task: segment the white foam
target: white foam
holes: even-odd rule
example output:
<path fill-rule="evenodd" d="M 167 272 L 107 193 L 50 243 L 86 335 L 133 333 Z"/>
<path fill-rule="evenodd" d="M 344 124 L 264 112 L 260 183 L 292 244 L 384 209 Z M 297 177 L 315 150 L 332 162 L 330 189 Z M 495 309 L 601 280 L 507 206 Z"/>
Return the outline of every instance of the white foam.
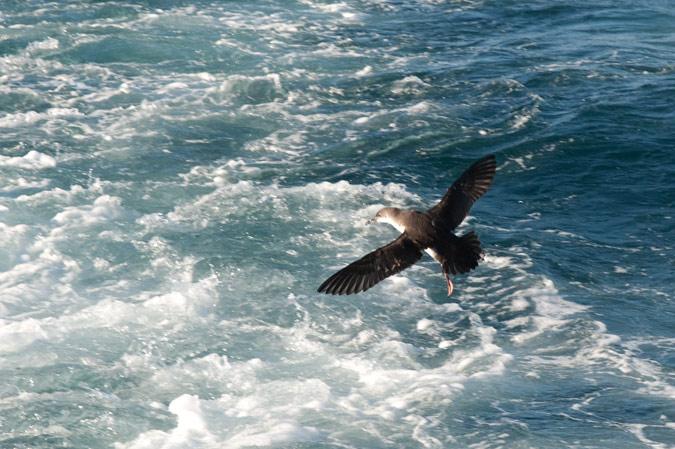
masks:
<path fill-rule="evenodd" d="M 365 55 L 355 50 L 351 49 L 346 49 L 331 42 L 329 43 L 321 42 L 312 53 L 315 56 L 326 58 L 345 58 L 349 57 L 356 58 L 363 58 Z"/>
<path fill-rule="evenodd" d="M 301 0 L 301 3 L 305 3 L 314 8 L 321 10 L 322 12 L 336 16 L 343 22 L 352 23 L 358 23 L 365 18 L 364 14 L 358 11 L 348 4 L 344 2 L 328 3 L 316 3 L 310 0 Z"/>
<path fill-rule="evenodd" d="M 48 50 L 55 49 L 59 48 L 59 41 L 54 38 L 50 37 L 43 41 L 38 41 L 30 43 L 26 49 L 27 52 L 31 53 L 35 51 L 42 50 Z"/>
<path fill-rule="evenodd" d="M 645 429 L 654 428 L 673 428 L 673 423 L 667 423 L 663 425 L 650 425 L 634 423 L 623 424 L 637 439 L 646 445 L 653 449 L 672 449 L 673 445 L 661 443 L 648 438 L 644 431 Z"/>
<path fill-rule="evenodd" d="M 157 91 L 158 94 L 166 94 L 172 91 L 177 90 L 185 90 L 189 89 L 189 85 L 183 82 L 176 81 L 168 84 L 162 87 L 162 88 Z"/>
<path fill-rule="evenodd" d="M 530 121 L 533 117 L 532 115 L 528 114 L 523 114 L 519 115 L 515 115 L 512 126 L 515 130 L 521 128 Z"/>
<path fill-rule="evenodd" d="M 54 216 L 53 221 L 62 226 L 67 225 L 71 226 L 75 224 L 84 226 L 106 222 L 106 221 L 118 219 L 122 215 L 121 198 L 104 195 L 97 198 L 91 206 L 78 206 L 66 207 L 63 211 L 58 213 Z"/>
<path fill-rule="evenodd" d="M 57 118 L 73 116 L 80 116 L 83 114 L 75 108 L 51 108 L 43 112 L 30 111 L 26 112 L 6 114 L 4 117 L 0 117 L 0 126 L 10 128 L 14 128 L 33 124 L 40 121 L 49 121 Z"/>
<path fill-rule="evenodd" d="M 365 229 L 365 221 L 371 218 L 383 203 L 402 206 L 420 201 L 418 197 L 407 192 L 404 186 L 397 184 L 384 184 L 378 183 L 368 186 L 353 184 L 343 181 L 335 183 L 312 183 L 299 187 L 279 187 L 275 185 L 263 186 L 248 180 L 240 180 L 233 184 L 227 182 L 228 177 L 238 178 L 242 175 L 233 175 L 237 170 L 248 175 L 256 175 L 257 170 L 242 170 L 237 162 L 230 161 L 217 169 L 193 171 L 188 177 L 212 178 L 217 188 L 213 191 L 188 204 L 177 206 L 174 211 L 167 214 L 167 218 L 177 223 L 192 223 L 198 227 L 202 227 L 214 222 L 222 222 L 230 217 L 250 215 L 253 206 L 255 214 L 271 214 L 277 217 L 293 217 L 292 208 L 312 204 L 315 211 L 315 220 L 331 224 L 325 228 L 335 230 L 336 222 L 341 227 L 353 229 L 355 225 Z M 352 217 L 352 221 L 344 221 L 344 215 L 347 210 Z M 350 242 L 336 242 L 338 246 L 348 246 Z M 364 208 L 364 202 L 373 204 Z M 368 228 L 381 230 L 382 226 Z M 219 206 L 226 204 L 227 208 Z"/>
<path fill-rule="evenodd" d="M 35 150 L 32 150 L 23 156 L 14 157 L 4 156 L 0 156 L 0 166 L 25 168 L 28 169 L 40 169 L 54 167 L 57 165 L 56 159 L 51 156 L 39 152 Z"/>
<path fill-rule="evenodd" d="M 522 311 L 528 308 L 530 304 L 526 299 L 522 298 L 516 298 L 512 301 L 511 306 L 511 310 L 514 311 Z"/>
<path fill-rule="evenodd" d="M 254 76 L 232 75 L 222 82 L 219 88 L 219 91 L 227 93 L 232 92 L 240 86 L 247 88 L 254 83 L 263 83 L 278 91 L 282 88 L 281 78 L 279 74 L 274 73 L 272 74 L 267 74 L 259 76 Z"/>
<path fill-rule="evenodd" d="M 285 444 L 316 441 L 320 437 L 320 433 L 315 427 L 301 426 L 294 422 L 283 422 L 274 425 L 267 429 L 258 432 L 254 432 L 247 430 L 228 439 L 225 444 L 226 447 L 235 449 L 249 447 L 270 447 Z"/>
<path fill-rule="evenodd" d="M 367 76 L 371 74 L 373 70 L 371 66 L 367 65 L 362 69 L 356 72 L 355 75 L 355 76 L 359 77 L 363 77 Z"/>
<path fill-rule="evenodd" d="M 268 385 L 260 385 L 261 391 L 243 388 L 250 394 L 242 397 L 227 393 L 218 399 L 210 400 L 201 399 L 194 395 L 182 395 L 172 401 L 168 410 L 177 415 L 178 423 L 175 428 L 167 432 L 154 430 L 145 432 L 129 443 L 115 443 L 116 448 L 136 449 L 150 447 L 197 447 L 202 446 L 235 448 L 254 447 L 271 447 L 279 445 L 316 441 L 322 438 L 321 432 L 314 427 L 301 424 L 290 416 L 299 416 L 306 410 L 321 409 L 321 400 L 315 399 L 329 393 L 317 381 L 304 381 L 272 382 Z M 245 377 L 232 380 L 250 384 L 256 382 L 255 377 Z M 278 401 L 274 399 L 274 394 L 280 394 L 284 397 Z M 229 364 L 225 369 L 232 375 L 232 368 Z M 225 373 L 220 373 L 224 379 Z M 309 399 L 313 395 L 314 399 Z"/>
<path fill-rule="evenodd" d="M 675 389 L 661 367 L 641 355 L 640 346 L 644 344 L 662 347 L 671 343 L 661 341 L 653 343 L 650 339 L 624 342 L 619 336 L 608 332 L 607 327 L 603 322 L 589 319 L 586 315 L 588 307 L 565 300 L 559 293 L 550 279 L 542 278 L 532 286 L 515 292 L 505 297 L 504 301 L 511 301 L 511 311 L 516 312 L 528 310 L 527 314 L 504 321 L 508 329 L 523 329 L 512 335 L 511 340 L 517 345 L 529 345 L 528 366 L 537 367 L 526 375 L 538 378 L 543 377 L 540 373 L 542 368 L 552 364 L 558 367 L 589 370 L 598 368 L 600 373 L 626 377 L 640 385 L 637 389 L 640 393 L 675 399 Z M 577 410 L 583 410 L 589 403 L 580 403 L 575 405 Z M 534 312 L 528 312 L 531 305 L 534 305 Z M 524 279 L 533 279 L 530 275 Z M 577 327 L 584 330 L 573 330 Z M 546 356 L 535 355 L 539 353 Z"/>
<path fill-rule="evenodd" d="M 506 298 L 512 301 L 512 306 L 523 310 L 533 303 L 535 309 L 533 314 L 525 320 L 532 325 L 531 330 L 514 335 L 512 339 L 515 343 L 522 344 L 548 331 L 558 331 L 566 325 L 570 317 L 585 311 L 587 307 L 563 299 L 559 294 L 553 283 L 550 279 L 542 277 L 540 281 L 531 287 L 517 291 Z M 521 318 L 516 319 L 508 322 L 512 326 L 523 324 Z"/>
<path fill-rule="evenodd" d="M 490 254 L 486 254 L 484 257 L 484 263 L 488 264 L 493 270 L 498 270 L 514 266 L 516 262 L 514 256 L 498 256 Z M 531 261 L 524 259 L 518 259 L 519 268 L 524 269 L 531 265 Z"/>
<path fill-rule="evenodd" d="M 207 426 L 201 408 L 199 398 L 193 395 L 184 395 L 173 400 L 169 406 L 169 411 L 177 415 L 178 421 L 176 432 L 189 437 L 191 433 L 200 435 L 207 433 Z"/>
<path fill-rule="evenodd" d="M 391 90 L 393 94 L 398 95 L 419 95 L 423 93 L 430 85 L 422 80 L 416 76 L 408 76 L 400 80 L 394 82 Z M 426 111 L 426 109 L 420 110 L 420 112 Z"/>
<path fill-rule="evenodd" d="M 50 179 L 43 179 L 31 181 L 27 180 L 22 177 L 17 177 L 6 181 L 9 183 L 7 186 L 0 188 L 0 192 L 12 192 L 17 190 L 36 189 L 45 189 L 50 183 Z"/>
<path fill-rule="evenodd" d="M 115 448 L 176 447 L 223 447 L 232 448 L 289 446 L 302 443 L 337 444 L 343 440 L 335 435 L 373 429 L 368 439 L 395 432 L 422 445 L 436 445 L 437 430 L 425 411 L 430 403 L 435 407 L 449 407 L 462 391 L 467 380 L 502 374 L 510 358 L 495 343 L 495 331 L 473 315 L 470 332 L 475 343 L 440 366 L 426 367 L 417 359 L 425 351 L 433 353 L 439 349 L 432 343 L 426 348 L 409 343 L 384 320 L 367 317 L 368 323 L 358 309 L 351 319 L 334 319 L 329 310 L 337 304 L 329 300 L 312 314 L 309 308 L 318 306 L 316 300 L 294 294 L 283 298 L 284 303 L 294 303 L 300 318 L 288 328 L 249 318 L 222 320 L 217 331 L 226 343 L 243 335 L 267 335 L 264 345 L 257 350 L 265 360 L 257 359 L 234 361 L 223 355 L 213 354 L 166 364 L 156 355 L 131 353 L 124 357 L 124 366 L 132 375 L 147 379 L 148 388 L 159 389 L 163 395 L 176 391 L 193 391 L 206 385 L 215 386 L 216 396 L 210 399 L 176 393 L 169 409 L 178 416 L 178 424 L 170 430 L 148 430 L 129 442 L 118 442 Z M 225 196 L 233 187 L 248 189 L 258 197 L 277 196 L 284 202 L 316 203 L 320 206 L 313 210 L 319 222 L 340 215 L 331 202 L 332 196 L 340 196 L 348 208 L 359 209 L 364 195 L 379 199 L 386 194 L 414 198 L 397 185 L 361 186 L 343 182 L 284 188 L 238 183 L 203 196 L 199 207 L 210 208 L 229 200 Z M 441 342 L 441 333 L 454 325 L 440 318 L 440 314 L 462 312 L 458 304 L 436 305 L 426 297 L 426 291 L 401 275 L 383 285 L 382 300 L 403 316 L 409 315 L 410 330 L 419 329 L 423 338 Z M 257 294 L 250 287 L 251 272 L 242 267 L 241 278 L 250 294 Z M 353 245 L 360 237 L 352 235 L 345 246 Z M 241 287 L 228 282 L 223 284 L 238 292 Z M 280 375 L 279 363 L 292 371 Z M 420 310 L 435 319 L 419 319 Z M 186 210 L 175 211 L 184 221 Z M 360 232 L 372 232 L 363 225 Z M 286 206 L 274 205 L 276 212 Z M 327 415 L 335 418 L 327 421 L 322 417 Z"/>
<path fill-rule="evenodd" d="M 198 319 L 209 314 L 212 307 L 213 290 L 217 284 L 215 277 L 208 277 L 195 284 L 187 283 L 182 278 L 175 281 L 174 290 L 167 293 L 146 297 L 141 293 L 136 299 L 138 303 L 130 303 L 114 299 L 104 299 L 95 304 L 62 316 L 37 319 L 30 318 L 16 321 L 0 323 L 0 352 L 15 352 L 41 339 L 52 342 L 60 342 L 75 330 L 107 328 L 138 323 L 147 328 L 163 328 L 177 322 L 184 322 L 186 318 Z M 2 300 L 10 302 L 24 302 L 31 298 L 28 294 L 36 295 L 45 294 L 37 288 L 47 288 L 40 285 L 19 282 L 23 279 L 29 279 L 39 273 L 43 276 L 46 283 L 50 282 L 49 273 L 54 271 L 55 265 L 63 265 L 69 273 L 58 281 L 65 285 L 62 290 L 56 289 L 56 293 L 69 296 L 77 302 L 78 298 L 72 298 L 73 292 L 69 285 L 80 270 L 77 262 L 51 250 L 43 252 L 38 260 L 18 265 L 8 272 L 0 274 L 0 287 L 10 285 L 3 289 Z M 185 264 L 193 265 L 195 261 L 189 261 Z M 179 272 L 184 272 L 185 268 L 178 268 Z"/>
<path fill-rule="evenodd" d="M 434 320 L 426 319 L 422 319 L 417 322 L 417 323 L 416 327 L 418 332 L 422 332 L 424 333 L 428 332 L 433 331 L 435 326 L 435 322 Z"/>

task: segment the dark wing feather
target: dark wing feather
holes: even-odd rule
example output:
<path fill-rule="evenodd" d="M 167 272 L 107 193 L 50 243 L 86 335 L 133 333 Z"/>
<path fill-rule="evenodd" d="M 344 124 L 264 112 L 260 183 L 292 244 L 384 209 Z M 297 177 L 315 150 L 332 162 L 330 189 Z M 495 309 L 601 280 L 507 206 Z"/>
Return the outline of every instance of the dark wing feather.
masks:
<path fill-rule="evenodd" d="M 459 177 L 448 190 L 445 195 L 438 204 L 427 211 L 433 216 L 439 217 L 448 226 L 449 230 L 453 230 L 461 223 L 468 214 L 473 204 L 487 191 L 493 180 L 496 168 L 496 160 L 494 155 L 489 155 L 478 160 Z"/>
<path fill-rule="evenodd" d="M 326 280 L 319 288 L 317 292 L 331 294 L 352 294 L 367 290 L 380 281 L 405 269 L 417 262 L 423 255 L 422 250 L 409 239 L 405 232 L 394 241 L 385 246 L 370 253 L 339 271 Z"/>

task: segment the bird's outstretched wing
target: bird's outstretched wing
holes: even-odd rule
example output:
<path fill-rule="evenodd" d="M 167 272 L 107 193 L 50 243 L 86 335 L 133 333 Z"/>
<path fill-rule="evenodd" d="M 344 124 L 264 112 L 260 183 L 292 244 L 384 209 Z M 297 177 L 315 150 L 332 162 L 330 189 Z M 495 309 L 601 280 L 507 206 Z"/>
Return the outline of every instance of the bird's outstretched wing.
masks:
<path fill-rule="evenodd" d="M 380 281 L 409 267 L 418 261 L 423 255 L 422 250 L 413 243 L 404 232 L 395 240 L 387 245 L 368 254 L 339 271 L 329 278 L 318 288 L 318 292 L 336 295 L 351 294 L 367 290 Z"/>
<path fill-rule="evenodd" d="M 472 165 L 453 183 L 439 203 L 430 209 L 428 213 L 443 220 L 450 230 L 454 229 L 464 220 L 473 204 L 487 191 L 493 180 L 496 168 L 496 160 L 494 155 L 490 155 L 480 159 Z"/>

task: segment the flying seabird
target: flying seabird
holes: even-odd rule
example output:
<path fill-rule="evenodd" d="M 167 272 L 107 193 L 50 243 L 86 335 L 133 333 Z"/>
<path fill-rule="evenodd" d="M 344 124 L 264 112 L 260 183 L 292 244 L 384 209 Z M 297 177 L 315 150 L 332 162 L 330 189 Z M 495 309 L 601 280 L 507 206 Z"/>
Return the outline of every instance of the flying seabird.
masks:
<path fill-rule="evenodd" d="M 394 226 L 401 234 L 396 240 L 368 254 L 332 275 L 318 288 L 318 292 L 336 295 L 351 294 L 367 290 L 380 281 L 404 270 L 420 260 L 424 250 L 440 263 L 448 286 L 448 297 L 453 292 L 453 285 L 449 275 L 464 274 L 477 267 L 478 263 L 483 258 L 480 243 L 475 232 L 471 231 L 459 237 L 452 232 L 466 217 L 472 205 L 487 191 L 493 180 L 496 168 L 496 160 L 494 155 L 489 155 L 475 162 L 453 183 L 439 203 L 424 212 L 387 207 L 381 209 L 366 225 L 376 222 L 388 223 Z"/>

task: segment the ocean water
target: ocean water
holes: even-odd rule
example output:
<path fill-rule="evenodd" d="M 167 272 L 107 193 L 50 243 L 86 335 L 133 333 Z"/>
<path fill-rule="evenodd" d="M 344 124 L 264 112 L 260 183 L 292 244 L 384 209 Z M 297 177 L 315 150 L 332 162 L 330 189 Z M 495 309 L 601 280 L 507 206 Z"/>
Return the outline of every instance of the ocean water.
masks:
<path fill-rule="evenodd" d="M 462 448 L 674 448 L 675 442 L 675 11 L 669 1 L 315 0 L 241 1 L 5 1 L 0 2 L 0 448 L 292 448 L 297 449 Z M 454 279 L 455 292 L 448 298 L 439 265 L 426 255 L 416 266 L 356 296 L 327 296 L 315 290 L 331 273 L 397 236 L 393 227 L 363 225 L 383 205 L 424 209 L 433 205 L 470 162 L 493 152 L 499 161 L 495 181 L 459 230 L 476 230 L 487 255 L 477 270 Z"/>

